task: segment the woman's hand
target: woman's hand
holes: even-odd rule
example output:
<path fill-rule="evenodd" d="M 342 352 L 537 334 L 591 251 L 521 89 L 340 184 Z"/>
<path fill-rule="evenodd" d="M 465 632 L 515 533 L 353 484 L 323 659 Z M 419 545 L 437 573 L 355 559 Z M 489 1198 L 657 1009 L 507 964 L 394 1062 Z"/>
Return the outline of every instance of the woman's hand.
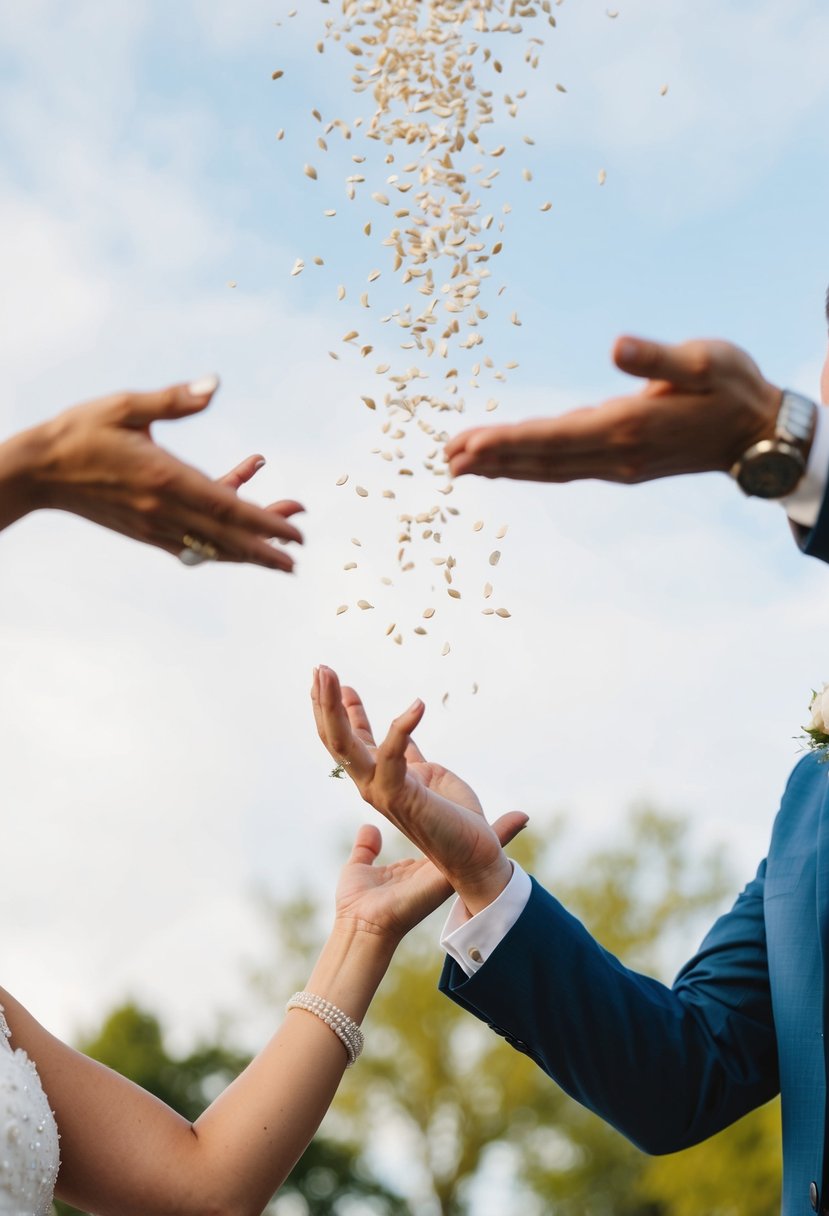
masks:
<path fill-rule="evenodd" d="M 258 458 L 252 457 L 217 483 L 158 446 L 151 437 L 152 422 L 182 418 L 204 410 L 219 384 L 216 376 L 150 393 L 121 393 L 78 406 L 0 446 L 0 528 L 34 509 L 46 507 L 70 511 L 123 534 L 179 555 L 186 535 L 213 549 L 219 560 L 253 563 L 277 570 L 291 571 L 294 563 L 288 554 L 268 543 L 272 538 L 302 543 L 301 533 L 287 520 L 303 508 L 289 499 L 264 509 L 238 498 L 235 491 L 254 474 Z"/>
<path fill-rule="evenodd" d="M 380 852 L 382 840 L 378 827 L 364 824 L 358 832 L 350 858 L 341 873 L 336 896 L 336 916 L 339 923 L 351 923 L 355 929 L 386 936 L 395 947 L 407 932 L 437 908 L 451 893 L 452 888 L 438 869 L 427 859 L 406 859 L 382 865 L 375 864 Z"/>
<path fill-rule="evenodd" d="M 486 820 L 474 791 L 450 770 L 427 761 L 410 737 L 423 715 L 425 706 L 418 700 L 392 723 L 385 740 L 377 747 L 362 702 L 352 688 L 341 689 L 336 675 L 329 667 L 319 667 L 314 674 L 312 697 L 318 732 L 329 753 L 348 772 L 364 798 L 400 830 L 421 850 L 448 885 L 456 890 L 472 915 L 493 901 L 509 882 L 513 870 L 501 847 L 524 827 L 528 817 L 518 812 L 508 813 L 491 825 Z M 425 871 L 414 871 L 411 886 L 404 885 L 405 872 L 395 876 L 396 892 L 392 885 L 390 909 L 398 895 L 402 895 L 401 923 L 422 906 L 421 918 L 444 898 L 438 892 Z M 375 856 L 379 845 L 376 840 L 364 843 Z"/>

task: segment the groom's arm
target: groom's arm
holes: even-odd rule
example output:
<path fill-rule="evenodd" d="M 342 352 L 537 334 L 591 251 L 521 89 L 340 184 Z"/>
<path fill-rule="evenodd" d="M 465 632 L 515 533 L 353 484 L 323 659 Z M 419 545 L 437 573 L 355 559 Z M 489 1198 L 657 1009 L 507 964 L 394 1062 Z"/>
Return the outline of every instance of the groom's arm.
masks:
<path fill-rule="evenodd" d="M 672 1152 L 704 1139 L 777 1094 L 777 1059 L 768 980 L 762 894 L 766 863 L 741 895 L 732 910 L 718 921 L 672 988 L 632 971 L 603 949 L 554 897 L 533 881 L 529 899 L 512 927 L 471 975 L 453 959 L 448 959 L 440 983 L 442 991 L 536 1061 L 562 1088 L 650 1153 Z"/>

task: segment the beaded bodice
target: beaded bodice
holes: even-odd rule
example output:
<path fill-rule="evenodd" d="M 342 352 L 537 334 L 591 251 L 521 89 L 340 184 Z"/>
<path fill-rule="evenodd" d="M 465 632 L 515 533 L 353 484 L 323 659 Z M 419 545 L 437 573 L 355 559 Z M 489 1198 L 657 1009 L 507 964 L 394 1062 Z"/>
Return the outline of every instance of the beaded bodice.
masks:
<path fill-rule="evenodd" d="M 8 1041 L 10 1034 L 3 1010 L 0 1005 L 0 1216 L 49 1216 L 59 1165 L 58 1132 L 54 1117 L 40 1082 L 35 1065 L 21 1048 L 13 1051 Z"/>

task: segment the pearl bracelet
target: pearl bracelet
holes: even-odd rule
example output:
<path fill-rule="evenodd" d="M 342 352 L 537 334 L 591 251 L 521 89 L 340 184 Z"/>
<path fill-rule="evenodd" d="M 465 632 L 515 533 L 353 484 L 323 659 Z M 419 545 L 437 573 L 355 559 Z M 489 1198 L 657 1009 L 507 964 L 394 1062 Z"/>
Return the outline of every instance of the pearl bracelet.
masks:
<path fill-rule="evenodd" d="M 332 1003 L 317 995 L 306 991 L 295 992 L 287 1003 L 286 1010 L 297 1008 L 311 1012 L 327 1024 L 342 1042 L 348 1057 L 347 1067 L 351 1067 L 356 1061 L 364 1048 L 364 1036 L 360 1026 L 343 1011 Z"/>

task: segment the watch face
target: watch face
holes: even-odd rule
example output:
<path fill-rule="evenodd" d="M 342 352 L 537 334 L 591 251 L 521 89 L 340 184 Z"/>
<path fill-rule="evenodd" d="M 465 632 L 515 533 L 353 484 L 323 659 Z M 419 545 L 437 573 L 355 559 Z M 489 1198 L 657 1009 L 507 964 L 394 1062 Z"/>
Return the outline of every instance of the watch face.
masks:
<path fill-rule="evenodd" d="M 793 492 L 804 472 L 805 463 L 797 451 L 786 445 L 785 449 L 771 448 L 766 451 L 747 454 L 737 476 L 738 483 L 746 494 L 763 498 L 775 499 L 785 497 Z"/>

